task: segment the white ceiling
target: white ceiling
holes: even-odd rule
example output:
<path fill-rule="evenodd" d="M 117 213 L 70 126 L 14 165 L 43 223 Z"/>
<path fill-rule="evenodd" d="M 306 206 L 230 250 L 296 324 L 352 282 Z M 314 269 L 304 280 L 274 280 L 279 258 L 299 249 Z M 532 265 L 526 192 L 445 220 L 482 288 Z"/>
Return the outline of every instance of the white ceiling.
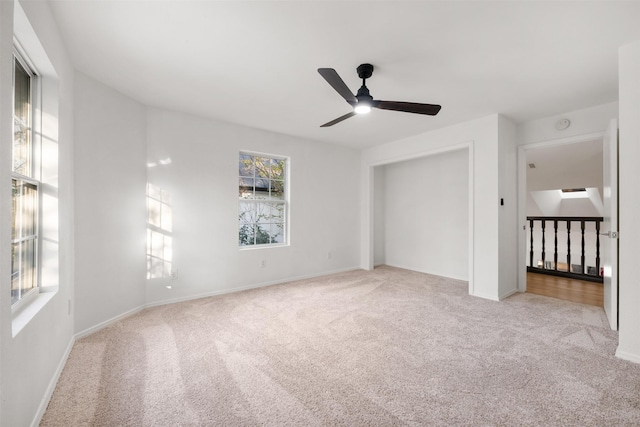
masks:
<path fill-rule="evenodd" d="M 527 189 L 531 191 L 550 190 L 568 188 L 596 187 L 602 194 L 603 180 L 603 143 L 601 138 L 591 141 L 526 150 L 526 164 L 535 164 L 535 168 L 527 168 Z"/>
<path fill-rule="evenodd" d="M 617 100 L 617 47 L 640 39 L 640 2 L 590 1 L 498 1 L 410 1 L 137 1 L 49 0 L 72 59 L 77 69 L 145 104 L 180 111 L 315 140 L 361 148 L 387 142 L 494 113 L 503 113 L 518 123 Z M 378 110 L 366 116 L 357 116 L 327 129 L 318 126 L 350 111 L 350 107 L 315 71 L 320 67 L 335 68 L 354 93 L 360 85 L 355 68 L 366 61 L 377 67 L 367 85 L 375 99 L 441 104 L 443 108 L 437 117 Z"/>

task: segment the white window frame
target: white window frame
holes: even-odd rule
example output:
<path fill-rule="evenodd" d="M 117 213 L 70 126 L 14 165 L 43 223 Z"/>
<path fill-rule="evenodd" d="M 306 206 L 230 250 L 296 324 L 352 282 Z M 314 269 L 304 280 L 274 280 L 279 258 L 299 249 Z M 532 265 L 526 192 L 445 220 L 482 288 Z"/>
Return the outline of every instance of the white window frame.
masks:
<path fill-rule="evenodd" d="M 12 314 L 16 314 L 36 299 L 41 289 L 41 221 L 42 194 L 40 176 L 40 164 L 41 164 L 38 135 L 40 135 L 40 119 L 38 115 L 41 89 L 38 72 L 19 43 L 14 38 L 14 47 L 12 63 L 12 111 L 15 107 L 15 61 L 19 62 L 21 66 L 30 76 L 30 129 L 30 161 L 29 176 L 13 171 L 13 136 L 12 144 L 11 179 L 21 181 L 33 185 L 36 191 L 35 234 L 28 238 L 22 237 L 10 240 L 12 245 L 21 241 L 35 240 L 34 259 L 34 265 L 35 287 L 24 294 L 16 301 L 11 304 Z M 12 129 L 14 119 L 12 113 Z"/>
<path fill-rule="evenodd" d="M 284 162 L 284 171 L 282 175 L 283 186 L 282 193 L 282 198 L 272 198 L 270 194 L 259 198 L 255 197 L 255 185 L 254 187 L 253 196 L 243 197 L 240 191 L 243 179 L 248 177 L 238 172 L 238 186 L 239 190 L 238 207 L 238 244 L 240 250 L 244 250 L 279 247 L 289 246 L 290 242 L 289 230 L 290 230 L 290 217 L 289 213 L 290 205 L 290 198 L 289 194 L 290 182 L 290 157 L 281 155 L 244 150 L 240 150 L 237 158 L 239 162 L 242 155 L 272 159 Z M 242 218 L 243 212 L 243 205 L 249 205 L 251 204 L 258 205 L 262 204 L 267 205 L 281 205 L 281 210 L 282 220 L 275 223 L 267 222 L 268 225 L 282 224 L 282 242 L 277 242 L 263 243 L 243 244 L 240 235 L 243 225 L 252 224 L 259 226 L 260 222 L 243 222 Z M 271 185 L 272 177 L 258 177 L 254 172 L 253 179 L 261 179 L 269 181 L 269 192 L 271 189 Z M 256 234 L 254 234 L 254 243 L 256 240 Z M 274 237 L 270 234 L 270 238 Z"/>

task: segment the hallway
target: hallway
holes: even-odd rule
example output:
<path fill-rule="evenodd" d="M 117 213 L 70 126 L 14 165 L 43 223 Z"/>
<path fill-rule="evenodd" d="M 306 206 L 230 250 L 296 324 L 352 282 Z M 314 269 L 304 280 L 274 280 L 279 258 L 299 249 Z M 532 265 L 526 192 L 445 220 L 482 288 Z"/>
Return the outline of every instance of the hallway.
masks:
<path fill-rule="evenodd" d="M 601 307 L 604 305 L 604 292 L 602 284 L 574 279 L 534 273 L 527 272 L 527 292 L 540 295 Z"/>

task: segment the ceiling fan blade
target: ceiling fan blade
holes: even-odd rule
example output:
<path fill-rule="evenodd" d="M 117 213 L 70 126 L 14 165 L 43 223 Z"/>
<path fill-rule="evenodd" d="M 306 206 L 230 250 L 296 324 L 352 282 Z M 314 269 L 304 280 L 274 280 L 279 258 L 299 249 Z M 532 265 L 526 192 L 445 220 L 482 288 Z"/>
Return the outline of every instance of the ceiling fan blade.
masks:
<path fill-rule="evenodd" d="M 390 110 L 413 113 L 419 114 L 432 115 L 436 115 L 440 111 L 441 107 L 440 105 L 425 104 L 408 102 L 384 101 L 373 101 L 373 107 L 381 109 Z"/>
<path fill-rule="evenodd" d="M 327 127 L 332 126 L 355 115 L 357 114 L 353 111 L 352 111 L 348 113 L 322 125 L 319 127 Z"/>
<path fill-rule="evenodd" d="M 330 68 L 319 68 L 318 71 L 323 78 L 350 104 L 357 103 L 357 99 L 334 69 Z"/>

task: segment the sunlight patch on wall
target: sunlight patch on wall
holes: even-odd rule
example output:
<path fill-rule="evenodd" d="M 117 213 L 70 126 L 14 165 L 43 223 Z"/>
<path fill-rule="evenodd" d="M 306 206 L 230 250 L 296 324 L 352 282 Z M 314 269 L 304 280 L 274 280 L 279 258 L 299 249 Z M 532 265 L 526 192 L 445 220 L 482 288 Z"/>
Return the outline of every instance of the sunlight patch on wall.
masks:
<path fill-rule="evenodd" d="M 147 230 L 147 279 L 163 278 L 167 278 L 171 277 L 172 271 L 172 252 L 173 248 L 172 235 L 172 217 L 171 194 L 167 191 L 151 183 L 147 183 L 147 211 L 148 215 Z"/>

